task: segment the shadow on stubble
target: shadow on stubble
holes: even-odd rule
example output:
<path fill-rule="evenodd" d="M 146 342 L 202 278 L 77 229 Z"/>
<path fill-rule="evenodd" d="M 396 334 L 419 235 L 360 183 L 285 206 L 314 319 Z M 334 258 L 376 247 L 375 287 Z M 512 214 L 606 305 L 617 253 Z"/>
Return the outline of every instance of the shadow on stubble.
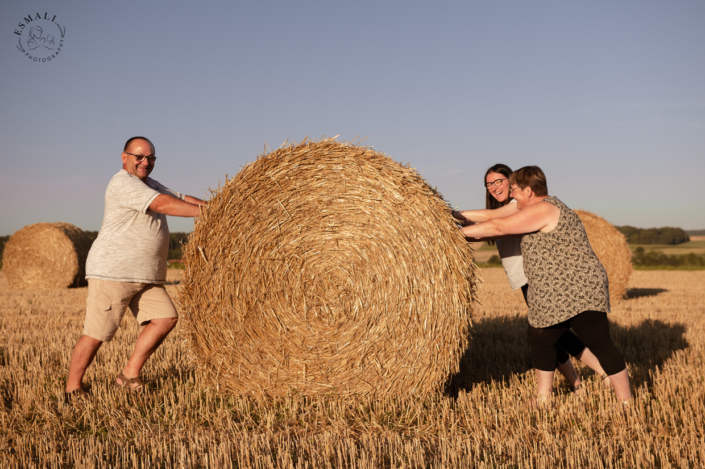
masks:
<path fill-rule="evenodd" d="M 525 373 L 533 368 L 529 344 L 527 338 L 527 320 L 525 316 L 514 316 L 485 319 L 477 321 L 471 333 L 470 345 L 461 358 L 460 371 L 449 379 L 445 389 L 445 394 L 455 398 L 461 390 L 469 391 L 475 386 L 482 383 L 489 384 L 493 382 L 508 383 L 512 375 Z M 660 367 L 679 350 L 687 348 L 689 344 L 685 338 L 687 328 L 685 324 L 668 324 L 659 320 L 646 319 L 637 326 L 621 326 L 610 321 L 610 332 L 616 346 L 623 355 L 629 369 L 633 388 L 644 384 L 651 386 L 651 372 Z M 595 373 L 584 366 L 580 372 L 584 378 Z M 572 357 L 574 364 L 578 361 Z"/>

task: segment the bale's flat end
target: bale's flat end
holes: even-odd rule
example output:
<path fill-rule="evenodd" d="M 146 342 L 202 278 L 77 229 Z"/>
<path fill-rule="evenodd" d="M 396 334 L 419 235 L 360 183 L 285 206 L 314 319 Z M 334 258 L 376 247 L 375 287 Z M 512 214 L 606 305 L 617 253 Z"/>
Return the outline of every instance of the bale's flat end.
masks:
<path fill-rule="evenodd" d="M 610 304 L 615 305 L 625 298 L 628 282 L 632 272 L 631 251 L 623 234 L 613 225 L 596 214 L 582 210 L 575 210 L 583 224 L 591 245 L 595 253 L 604 266 L 608 276 L 610 292 Z"/>
<path fill-rule="evenodd" d="M 450 206 L 416 172 L 371 149 L 329 139 L 286 146 L 258 158 L 214 193 L 203 213 L 184 252 L 185 274 L 179 294 L 183 317 L 183 327 L 190 349 L 203 371 L 218 389 L 233 393 L 276 397 L 292 391 L 308 395 L 333 394 L 422 395 L 440 390 L 449 376 L 458 370 L 460 358 L 467 345 L 475 291 L 475 276 L 471 251 L 452 218 Z"/>
<path fill-rule="evenodd" d="M 23 289 L 44 289 L 76 287 L 85 285 L 85 262 L 92 242 L 82 230 L 69 223 L 39 223 L 24 227 L 11 236 L 6 245 L 3 254 L 3 269 L 12 288 Z"/>

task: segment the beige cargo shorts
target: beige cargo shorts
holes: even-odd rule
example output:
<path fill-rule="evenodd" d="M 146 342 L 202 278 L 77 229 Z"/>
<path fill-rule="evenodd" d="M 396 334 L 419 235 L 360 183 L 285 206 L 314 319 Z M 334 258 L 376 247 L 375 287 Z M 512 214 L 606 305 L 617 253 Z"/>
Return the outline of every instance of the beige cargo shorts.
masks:
<path fill-rule="evenodd" d="M 104 342 L 108 342 L 112 340 L 119 327 L 128 306 L 140 325 L 144 325 L 154 319 L 167 318 L 177 318 L 178 315 L 173 303 L 166 291 L 164 285 L 139 283 L 118 282 L 95 279 L 88 279 L 89 287 L 84 328 L 83 334 Z"/>

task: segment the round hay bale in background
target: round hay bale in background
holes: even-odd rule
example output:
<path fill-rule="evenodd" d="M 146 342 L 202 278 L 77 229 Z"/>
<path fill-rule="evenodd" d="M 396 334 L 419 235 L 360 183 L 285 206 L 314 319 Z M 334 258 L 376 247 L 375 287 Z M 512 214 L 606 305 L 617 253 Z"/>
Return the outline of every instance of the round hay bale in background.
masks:
<path fill-rule="evenodd" d="M 324 393 L 395 395 L 421 395 L 440 390 L 450 375 L 458 370 L 461 355 L 467 346 L 476 282 L 471 250 L 454 221 L 448 203 L 414 171 L 369 148 L 327 139 L 286 146 L 258 158 L 216 191 L 198 221 L 183 254 L 185 270 L 178 297 L 182 310 L 182 330 L 192 353 L 209 381 L 221 389 L 236 394 L 253 393 L 260 396 L 280 396 L 290 392 L 312 395 Z"/>
<path fill-rule="evenodd" d="M 11 236 L 5 247 L 3 255 L 3 270 L 11 287 L 19 289 L 43 289 L 76 287 L 86 285 L 85 272 L 86 260 L 92 241 L 82 230 L 69 223 L 39 223 L 24 227 Z"/>
<path fill-rule="evenodd" d="M 625 297 L 627 285 L 632 272 L 631 251 L 625 237 L 616 227 L 597 215 L 583 210 L 575 210 L 583 224 L 591 246 L 598 258 L 602 263 L 608 275 L 610 294 L 610 303 L 614 306 Z"/>

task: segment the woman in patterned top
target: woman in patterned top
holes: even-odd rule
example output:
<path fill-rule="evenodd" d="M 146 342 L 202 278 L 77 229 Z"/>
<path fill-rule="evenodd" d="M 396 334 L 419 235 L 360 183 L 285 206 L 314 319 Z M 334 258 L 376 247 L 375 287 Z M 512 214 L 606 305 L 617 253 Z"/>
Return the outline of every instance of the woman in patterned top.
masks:
<path fill-rule="evenodd" d="M 510 184 L 508 179 L 512 172 L 511 168 L 503 164 L 495 164 L 486 171 L 484 179 L 484 184 L 487 190 L 486 195 L 486 208 L 482 210 L 470 210 L 453 212 L 454 217 L 466 224 L 470 224 L 484 222 L 494 218 L 501 218 L 518 213 L 516 201 L 509 195 Z M 556 345 L 557 357 L 557 369 L 566 379 L 573 392 L 580 390 L 582 383 L 572 363 L 569 359 L 569 353 L 594 370 L 609 387 L 609 379 L 595 356 L 573 332 L 568 330 L 559 340 Z M 520 244 L 522 236 L 516 236 L 496 239 L 497 249 L 512 290 L 521 289 L 525 300 L 528 304 L 527 298 L 529 285 L 523 269 L 523 261 Z M 493 244 L 496 240 L 488 240 L 488 244 Z"/>
<path fill-rule="evenodd" d="M 527 166 L 511 174 L 509 178 L 510 194 L 517 202 L 517 213 L 501 218 L 495 218 L 460 229 L 467 238 L 484 239 L 524 234 L 521 244 L 525 273 L 531 287 L 528 294 L 529 314 L 529 336 L 534 364 L 537 369 L 538 399 L 547 399 L 551 393 L 557 352 L 556 345 L 561 336 L 572 327 L 594 354 L 609 376 L 617 398 L 620 402 L 628 402 L 631 395 L 625 361 L 610 338 L 607 314 L 610 310 L 608 281 L 605 270 L 593 251 L 579 217 L 559 200 L 548 195 L 546 177 L 538 166 Z"/>

